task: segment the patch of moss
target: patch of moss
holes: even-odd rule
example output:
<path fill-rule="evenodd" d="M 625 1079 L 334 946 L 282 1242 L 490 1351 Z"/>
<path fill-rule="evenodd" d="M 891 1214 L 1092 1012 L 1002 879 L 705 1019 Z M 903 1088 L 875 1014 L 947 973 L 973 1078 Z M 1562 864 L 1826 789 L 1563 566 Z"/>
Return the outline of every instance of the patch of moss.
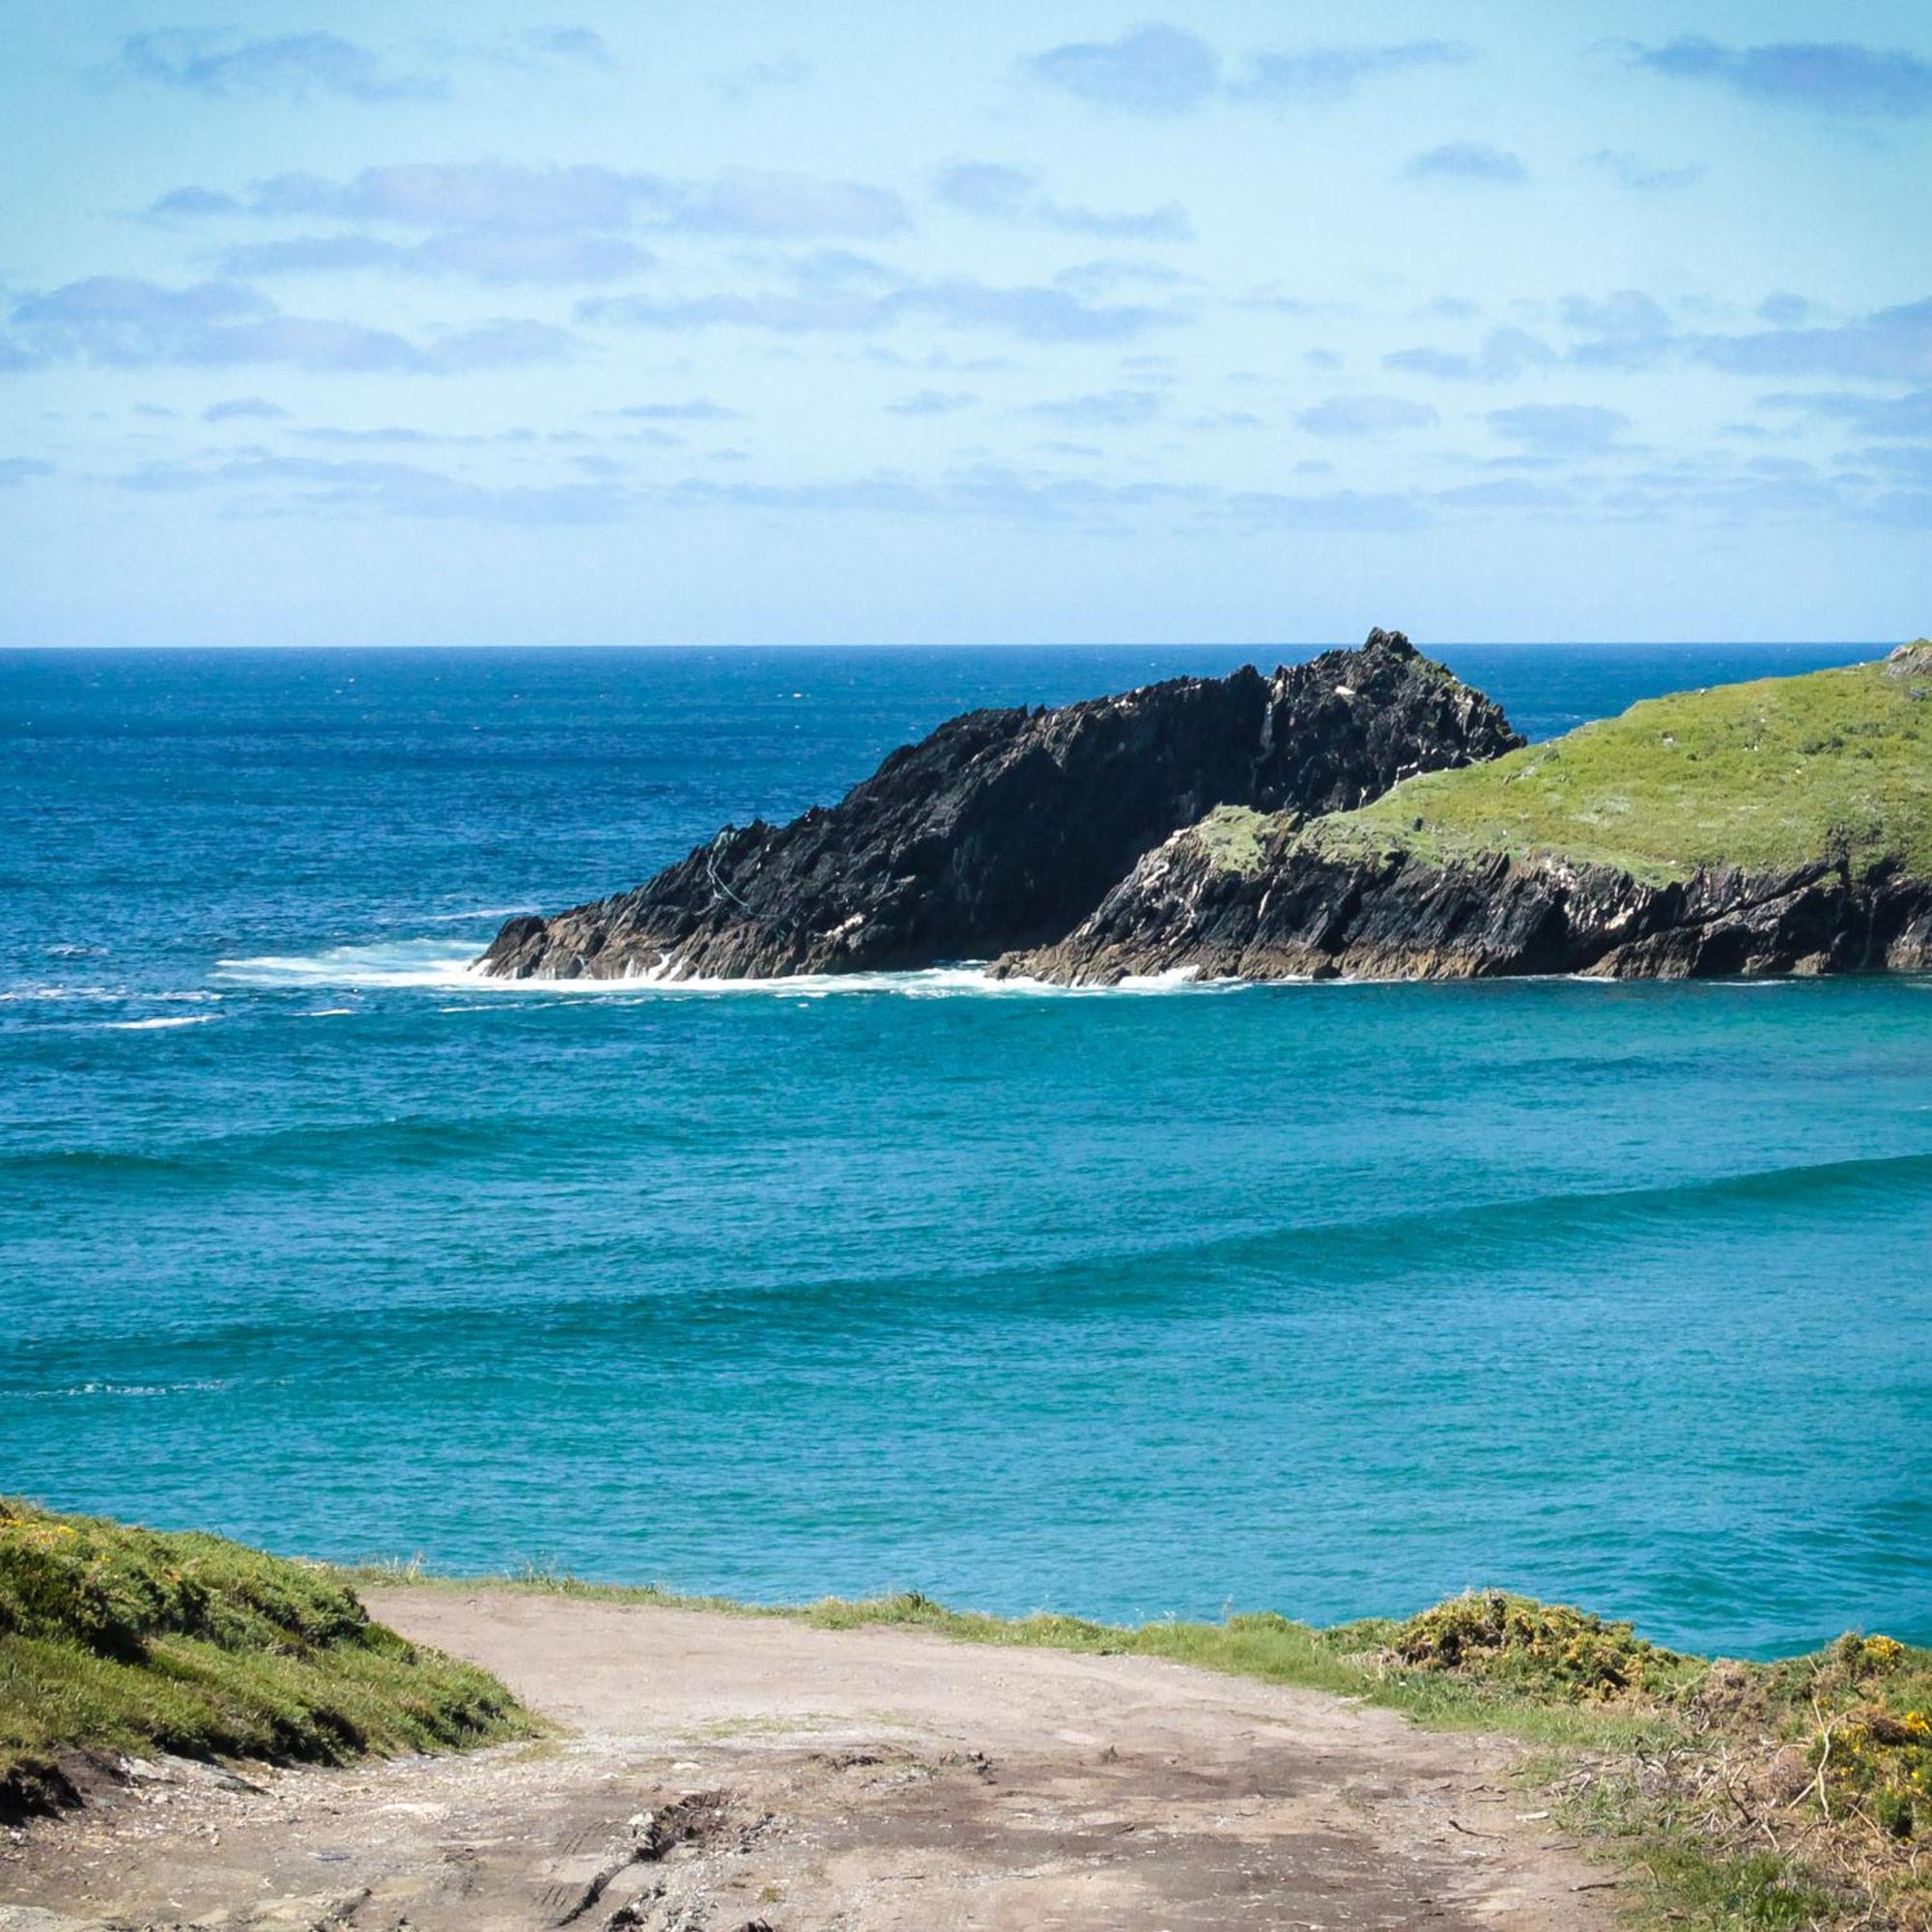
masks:
<path fill-rule="evenodd" d="M 1263 813 L 1247 807 L 1224 806 L 1214 809 L 1193 826 L 1192 836 L 1217 869 L 1248 876 L 1260 871 L 1264 860 L 1264 838 L 1286 822 L 1282 817 Z"/>
<path fill-rule="evenodd" d="M 0 1499 L 0 1810 L 45 1809 L 70 1792 L 61 1759 L 71 1752 L 242 1756 L 283 1761 L 340 1761 L 370 1751 L 447 1748 L 527 1733 L 533 1726 L 505 1689 L 482 1670 L 415 1646 L 372 1620 L 341 1576 L 203 1534 L 165 1534 Z"/>
<path fill-rule="evenodd" d="M 1612 867 L 1659 883 L 1724 866 L 1770 871 L 1824 861 L 1860 870 L 1889 859 L 1915 876 L 1932 877 L 1932 648 L 1920 642 L 1875 663 L 1670 695 L 1486 764 L 1418 775 L 1358 810 L 1317 820 L 1301 835 L 1307 848 L 1340 858 L 1404 850 L 1435 864 L 1497 852 L 1519 858 Z"/>

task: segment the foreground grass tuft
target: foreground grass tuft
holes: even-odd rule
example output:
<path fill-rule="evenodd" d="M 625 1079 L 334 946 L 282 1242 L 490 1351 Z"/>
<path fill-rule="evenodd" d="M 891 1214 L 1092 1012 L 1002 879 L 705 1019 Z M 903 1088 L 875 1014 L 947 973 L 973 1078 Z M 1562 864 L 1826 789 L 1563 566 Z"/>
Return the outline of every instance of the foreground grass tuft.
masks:
<path fill-rule="evenodd" d="M 1321 1630 L 1271 1613 L 1236 1615 L 1215 1625 L 1166 1621 L 1127 1629 L 1047 1612 L 1010 1619 L 952 1610 L 919 1593 L 773 1608 L 587 1581 L 547 1571 L 489 1579 L 440 1579 L 413 1565 L 351 1572 L 361 1583 L 502 1588 L 850 1629 L 882 1624 L 918 1627 L 958 1642 L 1155 1657 L 1236 1675 L 1351 1695 L 1399 1710 L 1429 1727 L 1501 1732 L 1539 1747 L 1524 1775 L 1556 1816 L 1618 1871 L 1618 1893 L 1636 1922 L 1724 1932 L 1792 1932 L 1819 1928 L 1932 1932 L 1932 1653 L 1878 1635 L 1848 1634 L 1821 1652 L 1766 1665 L 1697 1658 L 1648 1643 L 1627 1624 L 1501 1592 L 1465 1593 L 1404 1622 L 1373 1618 Z"/>
<path fill-rule="evenodd" d="M 447 1748 L 517 1735 L 530 1726 L 506 1690 L 483 1671 L 413 1645 L 370 1619 L 351 1588 L 331 1571 L 274 1558 L 211 1535 L 157 1533 L 0 1498 L 0 1814 L 19 1816 L 71 1802 L 74 1754 L 236 1756 L 280 1761 L 340 1762 L 365 1752 Z"/>

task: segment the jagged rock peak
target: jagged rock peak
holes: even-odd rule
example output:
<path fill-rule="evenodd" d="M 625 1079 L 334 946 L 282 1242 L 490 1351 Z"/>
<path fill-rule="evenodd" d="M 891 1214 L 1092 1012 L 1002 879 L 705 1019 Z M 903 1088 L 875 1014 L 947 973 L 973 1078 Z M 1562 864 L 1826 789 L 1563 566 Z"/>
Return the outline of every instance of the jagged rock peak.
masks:
<path fill-rule="evenodd" d="M 1414 657 L 1420 655 L 1406 634 L 1399 630 L 1391 631 L 1375 626 L 1369 633 L 1362 647 L 1364 651 L 1383 651 L 1399 657 Z"/>
<path fill-rule="evenodd" d="M 965 714 L 891 755 L 835 808 L 814 808 L 786 826 L 729 827 L 637 890 L 548 918 L 509 922 L 480 962 L 485 973 L 511 978 L 734 977 L 912 968 L 1050 943 L 1070 932 L 1148 848 L 1220 804 L 1299 815 L 1354 808 L 1410 774 L 1490 758 L 1521 743 L 1498 708 L 1394 633 L 1377 630 L 1360 649 L 1331 651 L 1265 677 L 1247 666 L 1223 678 L 1182 678 L 1052 709 L 985 710 Z"/>

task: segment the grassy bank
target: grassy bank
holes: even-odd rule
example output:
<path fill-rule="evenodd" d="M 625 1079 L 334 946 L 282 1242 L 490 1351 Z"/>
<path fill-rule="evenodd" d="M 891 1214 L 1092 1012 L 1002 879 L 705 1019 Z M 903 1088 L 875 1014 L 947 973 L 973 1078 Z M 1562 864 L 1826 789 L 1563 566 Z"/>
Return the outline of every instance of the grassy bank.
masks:
<path fill-rule="evenodd" d="M 507 1691 L 485 1672 L 414 1646 L 370 1620 L 351 1588 L 334 1573 L 271 1557 L 210 1535 L 156 1533 L 0 1499 L 0 1815 L 21 1816 L 71 1801 L 85 1754 L 178 1754 L 336 1763 L 365 1752 L 451 1747 L 517 1734 L 529 1726 Z"/>
<path fill-rule="evenodd" d="M 1878 1636 L 1849 1635 L 1814 1654 L 1767 1665 L 1707 1660 L 1650 1645 L 1630 1629 L 1580 1611 L 1490 1592 L 1454 1599 L 1408 1621 L 1368 1620 L 1321 1630 L 1265 1612 L 1210 1624 L 1164 1622 L 1126 1629 L 1044 1613 L 1011 1620 L 949 1609 L 918 1594 L 772 1608 L 541 1576 L 454 1581 L 404 1567 L 350 1572 L 355 1581 L 519 1589 L 757 1617 L 785 1617 L 835 1630 L 883 1623 L 917 1626 L 960 1642 L 1151 1656 L 1217 1671 L 1362 1697 L 1434 1727 L 1499 1731 L 1535 1747 L 1527 1774 L 1544 1805 L 1604 1859 L 1634 1921 L 1723 1932 L 1794 1932 L 1805 1927 L 1932 1929 L 1932 1653 Z"/>
<path fill-rule="evenodd" d="M 1932 645 L 1921 640 L 1882 662 L 1670 695 L 1486 764 L 1417 776 L 1359 810 L 1321 819 L 1302 835 L 1315 848 L 1340 856 L 1402 849 L 1437 864 L 1486 853 L 1609 866 L 1655 883 L 1723 866 L 1774 871 L 1826 859 L 1861 867 L 1890 857 L 1915 876 L 1932 876 Z"/>

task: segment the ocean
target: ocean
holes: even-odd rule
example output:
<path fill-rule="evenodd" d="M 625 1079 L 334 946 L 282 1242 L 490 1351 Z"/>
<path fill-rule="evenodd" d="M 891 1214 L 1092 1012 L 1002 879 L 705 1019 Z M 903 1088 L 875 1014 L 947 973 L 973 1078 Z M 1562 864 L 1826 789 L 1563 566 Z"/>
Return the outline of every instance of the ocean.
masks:
<path fill-rule="evenodd" d="M 444 1570 L 539 1567 L 770 1601 L 917 1588 L 955 1605 L 1139 1619 L 1263 1607 L 1319 1621 L 1409 1610 L 1465 1585 L 1505 1585 L 1603 1609 L 1669 1643 L 1756 1657 L 1806 1649 L 1848 1626 L 1932 1639 L 1932 983 L 1321 985 L 1067 993 L 990 984 L 971 969 L 737 988 L 503 986 L 465 970 L 503 916 L 625 889 L 717 828 L 833 800 L 891 749 L 971 705 L 1062 701 L 1278 654 L 1204 646 L 910 650 L 0 652 L 0 1490 L 327 1558 L 420 1557 Z M 1539 737 L 1666 690 L 1876 656 L 1880 647 L 1467 646 L 1438 652 Z"/>

